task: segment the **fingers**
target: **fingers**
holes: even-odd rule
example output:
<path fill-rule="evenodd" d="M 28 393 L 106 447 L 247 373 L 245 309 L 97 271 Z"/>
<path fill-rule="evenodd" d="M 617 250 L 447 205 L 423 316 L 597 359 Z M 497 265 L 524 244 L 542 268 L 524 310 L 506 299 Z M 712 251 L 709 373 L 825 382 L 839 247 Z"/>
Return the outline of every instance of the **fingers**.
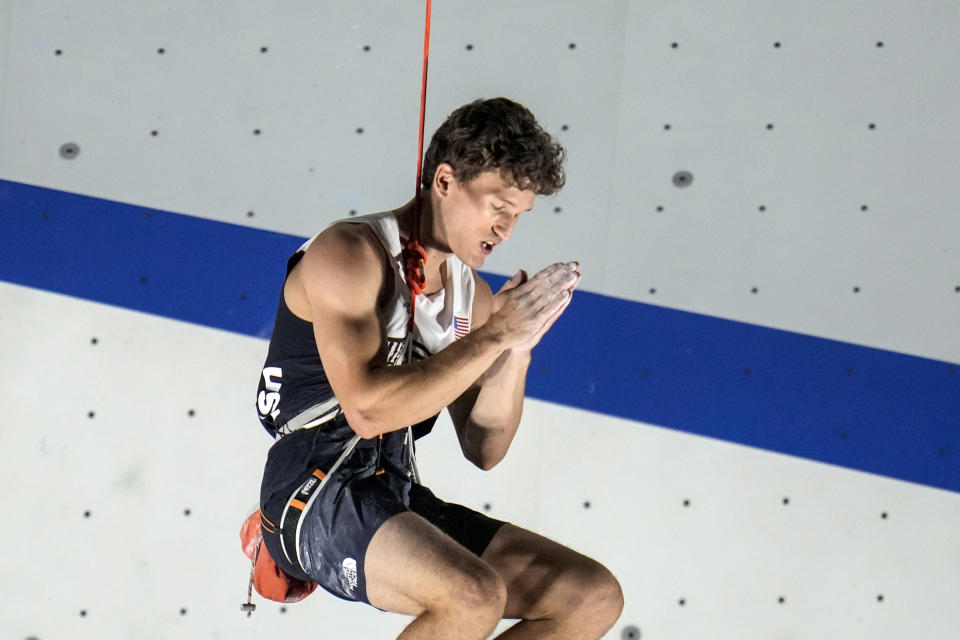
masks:
<path fill-rule="evenodd" d="M 526 271 L 521 269 L 500 288 L 498 294 L 514 288 L 528 281 L 528 277 Z"/>
<path fill-rule="evenodd" d="M 569 297 L 580 281 L 580 274 L 575 270 L 579 265 L 575 262 L 569 263 L 556 263 L 540 271 L 523 286 L 517 287 L 513 302 L 517 307 L 529 309 L 536 317 L 538 322 L 555 312 Z"/>
<path fill-rule="evenodd" d="M 545 268 L 528 280 L 525 285 L 518 287 L 518 294 L 536 291 L 547 291 L 559 288 L 573 290 L 580 282 L 579 263 L 575 262 L 569 263 L 556 263 Z"/>
<path fill-rule="evenodd" d="M 562 315 L 569 305 L 572 300 L 572 295 L 568 295 L 562 304 L 547 320 L 536 336 L 537 341 L 551 328 L 558 318 Z"/>
<path fill-rule="evenodd" d="M 510 279 L 497 294 L 499 304 L 495 304 L 496 324 L 509 335 L 528 348 L 532 348 L 569 305 L 573 292 L 580 283 L 579 261 L 555 263 L 538 272 L 531 278 L 522 270 Z"/>
<path fill-rule="evenodd" d="M 568 289 L 563 289 L 555 292 L 543 306 L 541 315 L 551 316 L 568 303 L 572 296 L 572 292 Z"/>
<path fill-rule="evenodd" d="M 531 350 L 538 344 L 541 339 L 552 327 L 556 321 L 563 313 L 569 305 L 572 300 L 572 294 L 567 296 L 565 300 L 557 310 L 553 312 L 531 338 L 523 344 L 520 348 Z"/>

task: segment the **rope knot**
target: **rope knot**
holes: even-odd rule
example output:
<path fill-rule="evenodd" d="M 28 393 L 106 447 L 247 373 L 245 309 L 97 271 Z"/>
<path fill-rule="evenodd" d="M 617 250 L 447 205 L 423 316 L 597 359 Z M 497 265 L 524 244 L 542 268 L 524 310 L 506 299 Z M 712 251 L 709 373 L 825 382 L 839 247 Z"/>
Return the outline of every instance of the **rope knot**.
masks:
<path fill-rule="evenodd" d="M 427 258 L 425 250 L 421 244 L 415 240 L 410 240 L 406 245 L 402 252 L 402 258 L 405 268 L 407 283 L 413 298 L 422 293 L 425 288 L 425 279 L 424 268 Z"/>

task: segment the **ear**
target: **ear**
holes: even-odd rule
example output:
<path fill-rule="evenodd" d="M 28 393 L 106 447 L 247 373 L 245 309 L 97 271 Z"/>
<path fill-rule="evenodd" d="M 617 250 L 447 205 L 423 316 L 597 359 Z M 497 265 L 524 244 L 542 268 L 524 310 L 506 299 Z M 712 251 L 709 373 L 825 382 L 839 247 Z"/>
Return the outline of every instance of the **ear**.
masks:
<path fill-rule="evenodd" d="M 446 196 L 456 181 L 453 168 L 449 163 L 440 163 L 435 171 L 432 187 L 439 196 Z"/>

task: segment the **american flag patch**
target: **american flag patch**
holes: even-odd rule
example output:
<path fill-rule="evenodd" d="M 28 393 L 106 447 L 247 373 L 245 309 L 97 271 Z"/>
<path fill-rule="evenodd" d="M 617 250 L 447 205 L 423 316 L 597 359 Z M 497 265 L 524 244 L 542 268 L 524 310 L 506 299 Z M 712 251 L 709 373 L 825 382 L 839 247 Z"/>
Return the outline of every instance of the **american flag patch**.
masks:
<path fill-rule="evenodd" d="M 459 316 L 454 316 L 454 328 L 455 338 L 458 339 L 462 338 L 470 332 L 470 320 L 467 318 Z"/>

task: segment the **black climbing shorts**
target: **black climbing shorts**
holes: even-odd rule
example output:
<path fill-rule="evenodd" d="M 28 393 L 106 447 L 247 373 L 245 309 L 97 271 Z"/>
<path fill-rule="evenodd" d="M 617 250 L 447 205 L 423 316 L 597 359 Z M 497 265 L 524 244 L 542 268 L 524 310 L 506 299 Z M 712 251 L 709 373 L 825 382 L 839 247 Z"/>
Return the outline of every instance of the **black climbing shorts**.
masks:
<path fill-rule="evenodd" d="M 343 599 L 368 603 L 364 573 L 365 553 L 374 534 L 391 516 L 407 511 L 416 512 L 477 556 L 481 555 L 503 523 L 464 506 L 442 501 L 426 488 L 409 480 L 407 460 L 403 454 L 405 431 L 387 433 L 382 440 L 362 440 L 340 468 L 335 471 L 295 524 L 299 529 L 299 554 L 294 549 L 290 513 L 281 532 L 281 519 L 289 501 L 310 478 L 315 469 L 309 469 L 297 475 L 291 484 L 289 474 L 278 473 L 287 457 L 282 450 L 274 451 L 284 440 L 295 439 L 296 433 L 282 438 L 271 450 L 261 489 L 261 508 L 264 520 L 264 540 L 271 555 L 280 567 L 293 577 L 316 582 L 329 592 Z M 339 449 L 328 452 L 328 458 L 315 467 L 324 471 L 332 466 Z M 305 443 L 301 442 L 296 450 L 303 451 Z"/>

